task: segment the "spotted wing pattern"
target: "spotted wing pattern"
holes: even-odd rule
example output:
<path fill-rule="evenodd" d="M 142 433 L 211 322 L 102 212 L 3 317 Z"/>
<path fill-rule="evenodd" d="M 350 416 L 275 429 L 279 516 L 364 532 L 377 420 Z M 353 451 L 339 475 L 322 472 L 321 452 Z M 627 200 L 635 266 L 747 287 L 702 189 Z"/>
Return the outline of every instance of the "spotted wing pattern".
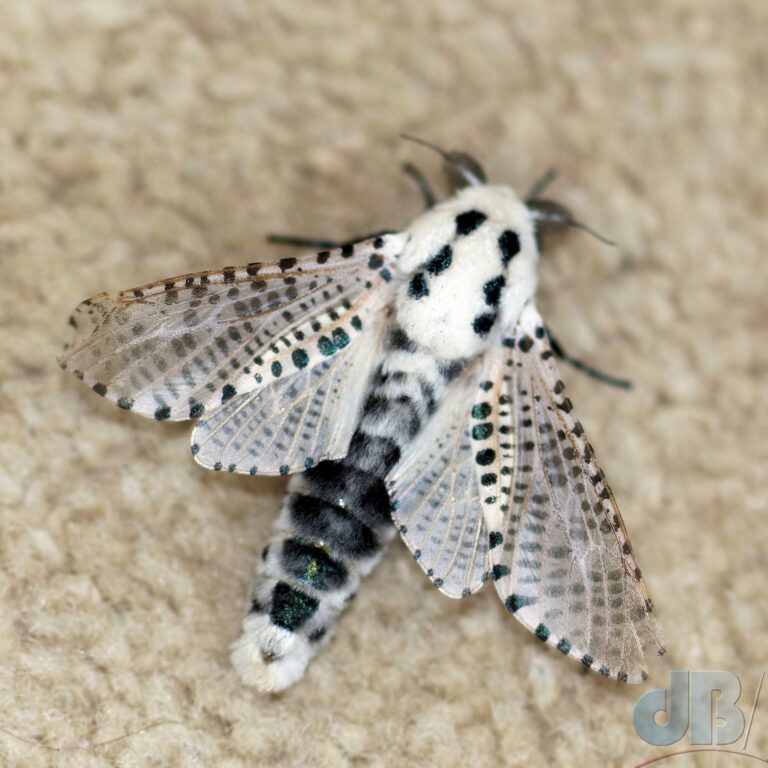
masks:
<path fill-rule="evenodd" d="M 489 533 L 491 572 L 496 589 L 508 610 L 541 639 L 606 676 L 637 683 L 647 675 L 643 662 L 647 651 L 664 652 L 651 601 L 615 501 L 580 423 L 576 420 L 556 368 L 541 317 L 531 303 L 523 311 L 513 338 L 505 339 L 495 379 L 480 383 L 491 390 L 473 406 L 479 417 L 475 453 L 477 475 L 493 489 L 482 505 Z"/>
<path fill-rule="evenodd" d="M 322 358 L 342 346 L 361 329 L 363 318 L 352 310 L 364 295 L 386 286 L 391 278 L 390 268 L 408 236 L 392 233 L 332 251 L 266 264 L 257 263 L 181 276 L 119 293 L 115 299 L 103 293 L 80 304 L 70 318 L 71 336 L 59 363 L 95 390 L 124 409 L 160 419 L 182 420 L 196 418 L 240 394 L 253 391 L 287 374 L 301 371 L 311 359 Z M 339 317 L 346 316 L 348 327 L 338 326 Z M 326 327 L 336 332 L 335 336 L 321 332 Z"/>
<path fill-rule="evenodd" d="M 465 597 L 479 590 L 488 577 L 488 539 L 480 508 L 481 497 L 475 474 L 467 404 L 473 400 L 477 373 L 475 365 L 449 386 L 440 406 L 419 435 L 404 452 L 400 462 L 387 480 L 394 502 L 392 515 L 396 526 L 417 561 L 441 592 L 453 598 Z"/>
<path fill-rule="evenodd" d="M 361 412 L 367 384 L 372 375 L 381 352 L 383 332 L 386 322 L 381 296 L 375 293 L 366 296 L 353 307 L 357 318 L 364 317 L 365 329 L 358 343 L 348 344 L 344 315 L 330 328 L 323 328 L 321 332 L 337 342 L 332 345 L 306 345 L 315 349 L 299 372 L 276 379 L 260 389 L 235 397 L 223 407 L 213 410 L 197 421 L 192 436 L 192 451 L 198 463 L 211 469 L 253 474 L 283 474 L 302 471 L 323 460 L 341 458 L 346 455 L 350 441 Z"/>

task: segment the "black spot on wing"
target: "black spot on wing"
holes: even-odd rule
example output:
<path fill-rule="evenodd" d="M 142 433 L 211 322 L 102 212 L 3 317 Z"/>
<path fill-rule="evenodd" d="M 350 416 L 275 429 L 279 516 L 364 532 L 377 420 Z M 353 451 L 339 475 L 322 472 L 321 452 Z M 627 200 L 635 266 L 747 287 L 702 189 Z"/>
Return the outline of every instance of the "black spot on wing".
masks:
<path fill-rule="evenodd" d="M 317 340 L 318 349 L 321 353 L 323 355 L 327 357 L 333 355 L 336 351 L 336 345 L 326 336 L 322 336 Z"/>
<path fill-rule="evenodd" d="M 491 464 L 495 459 L 495 451 L 492 449 L 484 449 L 476 452 L 475 459 L 477 464 L 483 466 L 487 466 Z"/>
<path fill-rule="evenodd" d="M 571 649 L 571 645 L 570 641 L 565 638 L 559 640 L 557 645 L 557 649 L 562 653 L 567 655 Z"/>
<path fill-rule="evenodd" d="M 166 420 L 170 418 L 171 411 L 170 406 L 164 405 L 159 407 L 158 407 L 154 413 L 154 418 L 159 421 Z"/>
<path fill-rule="evenodd" d="M 299 348 L 292 352 L 292 360 L 294 364 L 298 369 L 302 369 L 306 367 L 309 362 L 309 356 L 304 350 Z"/>
<path fill-rule="evenodd" d="M 480 441 L 488 439 L 493 433 L 493 425 L 489 422 L 484 422 L 479 424 L 474 425 L 472 429 L 472 436 L 474 440 L 480 440 Z"/>
<path fill-rule="evenodd" d="M 519 609 L 537 602 L 537 598 L 534 597 L 512 594 L 505 600 L 505 606 L 509 612 L 514 613 L 518 611 Z"/>
<path fill-rule="evenodd" d="M 491 573 L 493 581 L 497 581 L 509 575 L 510 573 L 510 569 L 508 566 L 497 564 L 493 566 Z"/>
<path fill-rule="evenodd" d="M 236 390 L 234 386 L 229 383 L 222 388 L 221 403 L 223 404 L 236 395 Z"/>
<path fill-rule="evenodd" d="M 526 352 L 530 351 L 533 346 L 533 341 L 528 335 L 524 335 L 518 342 L 518 346 L 521 351 Z"/>
<path fill-rule="evenodd" d="M 350 340 L 348 335 L 343 328 L 335 328 L 332 332 L 333 343 L 337 349 L 341 349 L 348 345 Z"/>

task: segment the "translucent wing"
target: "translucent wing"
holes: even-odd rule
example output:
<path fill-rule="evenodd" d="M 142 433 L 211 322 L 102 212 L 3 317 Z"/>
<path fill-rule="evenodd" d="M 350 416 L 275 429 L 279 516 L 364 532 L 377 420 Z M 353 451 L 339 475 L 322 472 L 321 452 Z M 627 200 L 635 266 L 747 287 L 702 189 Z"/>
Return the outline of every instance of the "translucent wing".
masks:
<path fill-rule="evenodd" d="M 182 420 L 197 417 L 241 394 L 253 391 L 289 373 L 300 372 L 310 359 L 339 348 L 363 327 L 364 319 L 353 311 L 363 295 L 385 288 L 391 277 L 390 268 L 408 236 L 391 233 L 333 251 L 266 264 L 257 263 L 178 277 L 119 293 L 115 299 L 103 293 L 80 304 L 70 318 L 72 334 L 59 363 L 91 386 L 95 391 L 125 409 L 158 419 Z M 326 326 L 333 328 L 340 316 L 346 316 L 349 324 L 333 337 L 322 332 Z"/>
<path fill-rule="evenodd" d="M 394 501 L 393 520 L 415 558 L 441 592 L 453 598 L 464 597 L 478 590 L 488 578 L 488 538 L 481 512 L 481 497 L 474 469 L 474 458 L 469 427 L 471 406 L 477 385 L 477 367 L 473 366 L 451 385 L 438 409 L 418 436 L 404 452 L 402 458 L 387 481 Z"/>
<path fill-rule="evenodd" d="M 486 416 L 475 447 L 478 476 L 491 484 L 498 501 L 484 504 L 484 514 L 491 541 L 490 558 L 495 587 L 509 611 L 540 638 L 602 674 L 630 682 L 638 682 L 645 677 L 644 654 L 652 650 L 661 655 L 664 650 L 649 594 L 634 556 L 620 513 L 580 423 L 576 420 L 556 368 L 541 318 L 531 303 L 523 311 L 513 338 L 505 340 L 505 355 L 498 355 L 495 383 L 496 398 L 483 399 L 474 408 Z"/>
<path fill-rule="evenodd" d="M 387 317 L 381 304 L 383 296 L 367 293 L 354 307 L 356 317 L 365 316 L 366 328 L 355 344 L 344 344 L 339 348 L 324 347 L 321 353 L 316 346 L 299 372 L 274 380 L 263 388 L 234 398 L 224 406 L 209 412 L 197 422 L 192 437 L 192 451 L 199 464 L 217 470 L 255 474 L 283 474 L 305 470 L 317 462 L 345 456 L 360 414 L 367 384 L 379 359 Z M 320 329 L 327 339 L 336 339 L 340 345 L 348 335 L 343 316 L 329 328 Z"/>

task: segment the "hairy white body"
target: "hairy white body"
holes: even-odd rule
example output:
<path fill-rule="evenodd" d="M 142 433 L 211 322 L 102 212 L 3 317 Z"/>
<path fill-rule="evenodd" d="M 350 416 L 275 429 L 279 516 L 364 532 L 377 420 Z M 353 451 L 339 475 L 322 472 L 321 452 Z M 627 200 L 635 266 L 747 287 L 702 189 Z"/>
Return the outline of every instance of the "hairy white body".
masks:
<path fill-rule="evenodd" d="M 430 294 L 415 302 L 410 294 L 407 280 L 398 290 L 394 306 L 398 321 L 414 340 L 439 358 L 471 358 L 481 353 L 489 341 L 473 330 L 473 319 L 487 308 L 482 288 L 489 281 L 501 274 L 506 278 L 500 304 L 501 326 L 513 327 L 524 305 L 535 293 L 538 256 L 532 218 L 528 209 L 509 187 L 466 187 L 455 196 L 421 215 L 407 229 L 408 241 L 398 262 L 401 274 L 417 274 L 432 254 L 439 253 L 446 243 L 452 243 L 452 264 L 435 278 L 427 275 Z M 475 209 L 489 217 L 482 225 L 467 235 L 456 238 L 456 216 Z M 502 265 L 498 239 L 504 231 L 516 232 L 521 250 L 506 265 Z"/>

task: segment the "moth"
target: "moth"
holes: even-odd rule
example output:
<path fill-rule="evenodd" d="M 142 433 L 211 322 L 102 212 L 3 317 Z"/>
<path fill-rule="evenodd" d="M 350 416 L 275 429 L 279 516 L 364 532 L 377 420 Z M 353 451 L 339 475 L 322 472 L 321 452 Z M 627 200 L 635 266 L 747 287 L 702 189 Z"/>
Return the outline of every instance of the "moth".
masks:
<path fill-rule="evenodd" d="M 474 158 L 406 136 L 442 154 L 453 195 L 439 203 L 422 175 L 411 164 L 405 167 L 422 189 L 428 208 L 401 232 L 387 232 L 305 256 L 183 275 L 110 295 L 102 293 L 79 304 L 70 318 L 71 336 L 59 364 L 119 408 L 159 420 L 194 420 L 190 450 L 199 464 L 215 471 L 292 476 L 282 508 L 261 557 L 232 660 L 245 684 L 276 692 L 300 680 L 310 659 L 332 636 L 338 615 L 381 556 L 386 543 L 398 532 L 431 582 L 447 597 L 466 598 L 490 580 L 507 610 L 542 641 L 605 676 L 635 683 L 645 678 L 645 655 L 665 652 L 652 604 L 617 505 L 558 373 L 555 356 L 568 358 L 550 335 L 534 303 L 541 236 L 578 223 L 564 207 L 539 195 L 552 176 L 545 177 L 522 201 L 510 187 L 487 184 L 483 170 Z"/>

